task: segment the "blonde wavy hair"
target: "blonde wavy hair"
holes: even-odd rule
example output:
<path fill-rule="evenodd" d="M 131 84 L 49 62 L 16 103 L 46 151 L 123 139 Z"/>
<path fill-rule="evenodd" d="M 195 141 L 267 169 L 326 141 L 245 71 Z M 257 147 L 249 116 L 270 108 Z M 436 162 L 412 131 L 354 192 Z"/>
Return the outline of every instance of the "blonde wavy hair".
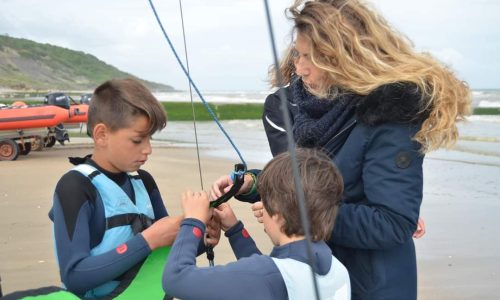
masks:
<path fill-rule="evenodd" d="M 337 88 L 363 95 L 368 95 L 377 88 L 386 84 L 406 82 L 416 84 L 422 94 L 423 111 L 429 111 L 429 117 L 423 122 L 421 130 L 414 137 L 422 146 L 421 151 L 425 153 L 443 147 L 449 148 L 454 145 L 458 138 L 456 122 L 464 119 L 471 111 L 471 93 L 467 84 L 457 78 L 451 70 L 427 53 L 417 53 L 413 48 L 411 41 L 391 27 L 385 19 L 360 0 L 321 0 L 311 1 L 297 0 L 287 11 L 289 19 L 294 21 L 293 33 L 309 38 L 312 46 L 310 55 L 312 63 L 325 73 L 323 84 L 309 91 L 320 97 L 328 96 Z M 290 83 L 294 75 L 294 48 L 292 42 L 281 61 L 279 68 L 282 83 L 278 84 L 274 69 L 270 68 L 271 85 L 276 86 Z"/>

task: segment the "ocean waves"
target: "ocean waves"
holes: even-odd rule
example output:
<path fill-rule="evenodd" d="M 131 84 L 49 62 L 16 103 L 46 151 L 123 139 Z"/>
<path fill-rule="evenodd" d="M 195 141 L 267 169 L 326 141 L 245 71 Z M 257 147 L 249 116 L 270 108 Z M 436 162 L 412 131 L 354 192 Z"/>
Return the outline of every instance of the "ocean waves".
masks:
<path fill-rule="evenodd" d="M 459 139 L 456 145 L 451 150 L 440 150 L 429 153 L 427 157 L 433 159 L 453 160 L 459 162 L 475 163 L 496 166 L 500 166 L 500 116 L 470 116 L 467 121 L 459 124 Z M 272 157 L 261 120 L 233 120 L 231 121 L 223 121 L 222 124 L 227 132 L 241 152 L 244 158 L 251 168 L 253 163 L 260 166 L 269 161 Z M 215 123 L 205 122 L 196 122 L 199 145 L 204 153 L 209 156 L 221 157 L 238 160 L 236 153 Z M 173 146 L 195 147 L 194 122 L 169 122 L 166 129 L 154 136 L 155 140 L 169 141 Z"/>

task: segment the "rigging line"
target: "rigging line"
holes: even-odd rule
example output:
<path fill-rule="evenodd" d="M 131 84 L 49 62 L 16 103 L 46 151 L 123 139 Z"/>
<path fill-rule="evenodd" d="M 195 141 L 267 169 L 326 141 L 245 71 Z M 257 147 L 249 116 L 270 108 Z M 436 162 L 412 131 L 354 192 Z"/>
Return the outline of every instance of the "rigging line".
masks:
<path fill-rule="evenodd" d="M 279 64 L 274 35 L 269 8 L 268 0 L 264 0 L 267 22 L 275 68 L 279 91 L 279 95 L 281 102 L 281 108 L 283 115 L 285 126 L 287 139 L 288 149 L 290 153 L 295 186 L 296 188 L 300 214 L 301 222 L 304 229 L 307 247 L 306 247 L 308 259 L 308 263 L 311 269 L 311 271 L 315 293 L 315 298 L 319 300 L 319 294 L 318 285 L 314 270 L 315 261 L 312 249 L 312 245 L 310 229 L 310 223 L 307 214 L 304 192 L 301 182 L 299 172 L 299 168 L 296 156 L 295 144 L 293 139 L 292 130 L 285 92 L 283 88 L 283 83 L 281 75 L 279 71 Z"/>
<path fill-rule="evenodd" d="M 198 166 L 201 189 L 202 190 L 204 189 L 202 173 L 200 156 L 199 149 L 199 145 L 197 132 L 196 119 L 194 104 L 193 100 L 192 87 L 188 80 L 190 99 L 192 108 L 193 124 L 195 138 Z M 186 39 L 185 29 L 184 24 L 182 4 L 182 0 L 179 0 L 180 13 L 181 19 L 183 38 L 185 56 L 186 64 L 186 68 L 189 75 L 190 73 L 188 54 Z"/>
<path fill-rule="evenodd" d="M 199 146 L 197 133 L 196 120 L 191 84 L 188 81 L 189 85 L 190 97 L 192 109 L 193 123 L 196 144 L 198 165 L 199 173 L 201 188 L 203 191 L 203 183 L 201 167 L 201 162 L 199 152 Z M 181 20 L 183 37 L 185 57 L 186 61 L 186 67 L 188 75 L 190 74 L 189 63 L 185 31 L 183 13 L 182 4 L 182 0 L 179 0 L 179 4 Z M 212 246 L 205 245 L 206 251 L 206 255 L 209 262 L 209 266 L 214 267 L 214 258 L 215 254 Z M 208 239 L 208 234 L 207 237 Z"/>
<path fill-rule="evenodd" d="M 152 0 L 148 0 L 157 21 L 164 36 L 170 47 L 180 66 L 189 80 L 191 86 L 193 87 L 200 98 L 207 111 L 208 111 L 212 118 L 216 123 L 236 152 L 239 157 L 241 161 L 245 166 L 247 165 L 240 152 L 230 137 L 221 124 L 217 117 L 204 98 L 196 85 L 189 74 L 176 51 L 168 35 L 165 30 L 156 10 Z"/>

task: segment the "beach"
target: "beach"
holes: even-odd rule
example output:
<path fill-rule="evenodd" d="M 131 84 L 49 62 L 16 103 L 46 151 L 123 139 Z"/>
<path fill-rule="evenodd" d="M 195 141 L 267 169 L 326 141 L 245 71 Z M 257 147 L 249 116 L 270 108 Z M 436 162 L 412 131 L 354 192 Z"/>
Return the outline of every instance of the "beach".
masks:
<path fill-rule="evenodd" d="M 500 294 L 500 228 L 496 222 L 500 209 L 500 158 L 459 151 L 439 151 L 426 158 L 424 165 L 424 197 L 421 212 L 427 226 L 427 234 L 422 238 L 415 241 L 418 261 L 419 299 L 497 299 Z M 75 138 L 65 146 L 57 145 L 53 148 L 19 157 L 17 161 L 2 161 L 0 179 L 0 277 L 4 295 L 14 291 L 60 284 L 53 248 L 52 225 L 47 215 L 52 203 L 52 195 L 55 185 L 61 176 L 72 167 L 66 157 L 87 155 L 92 150 L 89 138 Z M 152 156 L 143 167 L 151 173 L 157 182 L 170 215 L 180 215 L 180 194 L 186 188 L 196 190 L 201 189 L 195 148 L 183 142 L 169 142 L 155 141 Z M 201 150 L 201 165 L 205 190 L 220 174 L 227 174 L 238 161 L 233 153 L 225 157 L 212 145 L 204 145 Z M 231 200 L 233 208 L 263 252 L 268 254 L 272 247 L 261 225 L 254 220 L 249 204 Z M 235 260 L 226 239 L 222 236 L 220 244 L 215 248 L 215 264 L 222 264 Z M 250 168 L 261 168 L 264 164 L 266 157 L 251 160 Z M 200 266 L 209 265 L 203 254 L 197 259 Z M 261 141 L 262 152 L 268 151 L 266 141 Z M 262 133 L 258 131 L 256 139 L 262 139 Z M 171 123 L 167 128 L 176 129 Z"/>
<path fill-rule="evenodd" d="M 0 273 L 3 295 L 16 291 L 52 285 L 60 286 L 60 281 L 53 246 L 52 224 L 47 215 L 52 205 L 52 195 L 56 184 L 60 177 L 72 167 L 67 158 L 71 156 L 83 156 L 91 152 L 90 139 L 74 139 L 65 146 L 58 145 L 40 152 L 32 152 L 25 156 L 21 156 L 15 161 L 2 161 L 0 167 L 2 171 L 0 177 Z M 196 152 L 193 148 L 172 147 L 162 143 L 155 143 L 153 153 L 143 168 L 153 175 L 158 185 L 170 216 L 181 214 L 180 195 L 186 189 L 201 190 Z M 248 203 L 233 201 L 232 206 L 236 213 L 243 221 L 263 251 L 270 252 L 272 246 L 263 231 L 263 227 L 254 220 Z M 202 156 L 201 161 L 203 181 L 206 191 L 215 179 L 230 172 L 238 161 Z M 236 260 L 224 236 L 215 250 L 215 262 L 221 264 Z M 199 265 L 208 266 L 207 258 L 203 255 L 198 258 Z"/>

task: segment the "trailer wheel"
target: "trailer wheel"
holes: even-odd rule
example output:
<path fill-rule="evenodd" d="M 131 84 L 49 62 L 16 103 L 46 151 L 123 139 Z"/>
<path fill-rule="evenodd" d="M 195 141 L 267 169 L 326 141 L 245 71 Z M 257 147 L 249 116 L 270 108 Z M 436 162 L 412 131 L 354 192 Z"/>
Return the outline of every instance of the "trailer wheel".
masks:
<path fill-rule="evenodd" d="M 56 138 L 54 136 L 51 136 L 44 138 L 45 144 L 44 146 L 48 148 L 52 147 L 54 146 L 56 142 Z"/>
<path fill-rule="evenodd" d="M 34 151 L 42 151 L 44 147 L 44 139 L 40 136 L 35 136 L 31 146 L 31 150 Z"/>
<path fill-rule="evenodd" d="M 30 142 L 24 142 L 26 143 L 18 144 L 20 150 L 20 154 L 22 155 L 26 155 L 31 152 L 32 148 L 32 146 Z"/>
<path fill-rule="evenodd" d="M 12 140 L 8 139 L 3 139 L 5 140 L 0 140 L 0 160 L 10 160 L 12 161 L 17 159 L 20 151 L 19 150 L 18 144 Z"/>

